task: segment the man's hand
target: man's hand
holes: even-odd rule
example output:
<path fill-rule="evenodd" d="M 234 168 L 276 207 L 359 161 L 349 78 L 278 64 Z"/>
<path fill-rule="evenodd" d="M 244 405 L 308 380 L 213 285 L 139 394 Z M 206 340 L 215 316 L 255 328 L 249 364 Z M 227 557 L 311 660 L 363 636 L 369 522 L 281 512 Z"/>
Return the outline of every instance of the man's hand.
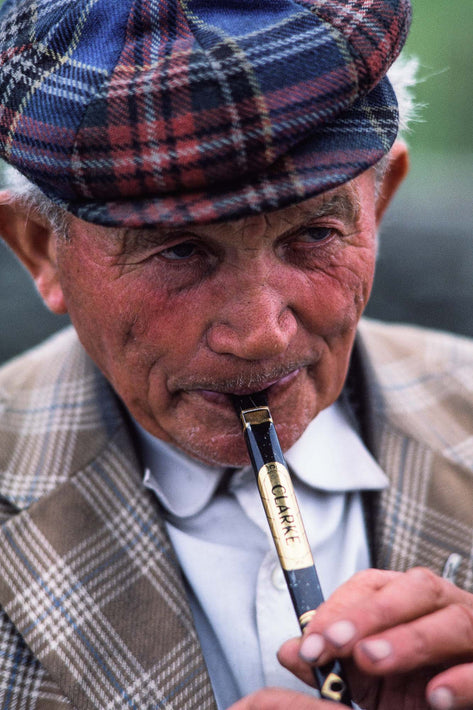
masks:
<path fill-rule="evenodd" d="M 343 659 L 354 700 L 368 710 L 421 710 L 432 707 L 441 710 L 453 708 L 473 708 L 473 595 L 463 591 L 424 568 L 416 568 L 404 573 L 373 570 L 358 573 L 336 591 L 319 609 L 305 631 L 303 638 L 289 641 L 282 646 L 279 653 L 281 663 L 308 683 L 312 683 L 311 665 L 321 665 L 336 657 Z"/>
<path fill-rule="evenodd" d="M 227 710 L 288 710 L 289 707 L 293 710 L 334 710 L 335 707 L 333 703 L 313 698 L 298 692 L 276 688 L 265 688 L 243 698 Z"/>

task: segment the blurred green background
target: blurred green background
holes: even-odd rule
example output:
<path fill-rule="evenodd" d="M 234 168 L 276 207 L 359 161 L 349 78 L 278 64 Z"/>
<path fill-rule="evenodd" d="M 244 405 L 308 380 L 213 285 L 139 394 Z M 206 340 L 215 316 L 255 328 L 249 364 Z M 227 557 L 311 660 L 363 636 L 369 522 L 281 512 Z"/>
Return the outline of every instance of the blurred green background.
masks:
<path fill-rule="evenodd" d="M 407 138 L 411 155 L 411 170 L 384 222 L 374 291 L 366 314 L 380 318 L 405 321 L 457 332 L 473 336 L 473 6 L 472 0 L 412 0 L 413 20 L 405 51 L 406 55 L 417 57 L 420 63 L 416 98 L 421 107 L 419 118 Z"/>
<path fill-rule="evenodd" d="M 386 217 L 382 232 L 378 265 L 373 294 L 366 313 L 372 317 L 427 325 L 473 336 L 473 198 L 473 4 L 472 0 L 413 0 L 413 22 L 406 53 L 418 57 L 420 64 L 417 100 L 423 107 L 419 121 L 407 137 L 411 149 L 412 165 L 410 174 Z M 63 325 L 67 319 L 59 319 L 46 312 L 22 268 L 18 266 L 4 246 L 0 246 L 0 361 L 39 341 L 48 333 Z"/>
<path fill-rule="evenodd" d="M 473 153 L 473 107 L 472 72 L 473 48 L 473 3 L 469 0 L 413 0 L 413 20 L 406 48 L 407 54 L 418 56 L 421 66 L 420 76 L 421 80 L 417 92 L 418 100 L 425 105 L 423 116 L 424 122 L 418 125 L 412 138 L 412 145 L 414 156 L 419 152 L 439 152 L 449 155 Z"/>

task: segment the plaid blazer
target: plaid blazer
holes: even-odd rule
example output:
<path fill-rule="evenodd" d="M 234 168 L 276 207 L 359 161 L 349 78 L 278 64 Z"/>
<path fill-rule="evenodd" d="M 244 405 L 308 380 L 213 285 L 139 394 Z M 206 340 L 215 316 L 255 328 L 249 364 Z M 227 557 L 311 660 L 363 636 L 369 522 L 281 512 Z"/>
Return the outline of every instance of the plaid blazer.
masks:
<path fill-rule="evenodd" d="M 0 685 L 0 710 L 112 709 L 117 708 L 193 710 L 216 708 L 212 690 L 189 609 L 177 561 L 166 534 L 155 498 L 141 484 L 140 468 L 119 401 L 79 345 L 73 330 L 66 330 L 37 349 L 3 367 L 0 373 Z M 472 589 L 473 485 L 473 346 L 468 340 L 417 329 L 365 322 L 361 325 L 352 374 L 359 407 L 372 450 L 393 484 L 374 504 L 374 559 L 378 566 L 403 570 L 417 563 L 441 573 L 446 559 L 453 551 L 462 557 L 457 583 Z"/>

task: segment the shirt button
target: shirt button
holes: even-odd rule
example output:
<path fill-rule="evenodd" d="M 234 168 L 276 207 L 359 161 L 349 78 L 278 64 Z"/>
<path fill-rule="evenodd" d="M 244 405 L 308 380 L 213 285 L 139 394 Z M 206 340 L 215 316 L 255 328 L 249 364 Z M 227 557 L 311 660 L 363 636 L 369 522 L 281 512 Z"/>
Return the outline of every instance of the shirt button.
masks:
<path fill-rule="evenodd" d="M 274 587 L 279 590 L 286 590 L 287 586 L 282 568 L 277 564 L 273 569 L 271 575 L 271 581 Z"/>

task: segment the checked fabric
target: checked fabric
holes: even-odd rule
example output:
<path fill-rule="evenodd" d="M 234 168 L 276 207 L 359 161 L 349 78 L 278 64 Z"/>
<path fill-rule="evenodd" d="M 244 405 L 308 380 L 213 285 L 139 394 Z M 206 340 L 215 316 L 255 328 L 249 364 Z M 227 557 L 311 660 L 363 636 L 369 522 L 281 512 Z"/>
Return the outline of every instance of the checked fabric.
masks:
<path fill-rule="evenodd" d="M 86 355 L 71 329 L 0 369 L 0 710 L 92 710 L 121 709 L 216 710 L 211 687 L 192 621 L 181 576 L 154 495 L 141 485 L 140 468 L 120 408 L 112 391 Z M 357 399 L 363 404 L 365 428 L 371 450 L 392 483 L 373 503 L 375 566 L 403 571 L 421 563 L 440 575 L 451 552 L 460 557 L 457 584 L 473 591 L 473 352 L 469 340 L 407 327 L 395 327 L 364 321 L 356 347 L 359 361 L 352 377 L 358 385 Z"/>
<path fill-rule="evenodd" d="M 46 346 L 46 367 L 36 370 L 36 357 L 22 371 L 19 398 L 11 402 L 9 376 L 0 385 L 1 416 L 0 473 L 0 706 L 1 710 L 62 710 L 68 706 L 82 710 L 173 708 L 177 710 L 216 710 L 213 696 L 178 565 L 152 495 L 141 484 L 140 469 L 119 406 L 108 385 L 82 351 L 71 332 Z"/>
<path fill-rule="evenodd" d="M 137 226 L 159 222 L 179 225 L 229 218 L 279 208 L 342 184 L 378 161 L 388 151 L 396 135 L 398 120 L 396 99 L 385 73 L 402 48 L 410 21 L 409 0 L 244 0 L 238 3 L 195 0 L 6 0 L 0 13 L 0 154 L 42 189 L 50 198 L 81 218 L 101 224 Z"/>

